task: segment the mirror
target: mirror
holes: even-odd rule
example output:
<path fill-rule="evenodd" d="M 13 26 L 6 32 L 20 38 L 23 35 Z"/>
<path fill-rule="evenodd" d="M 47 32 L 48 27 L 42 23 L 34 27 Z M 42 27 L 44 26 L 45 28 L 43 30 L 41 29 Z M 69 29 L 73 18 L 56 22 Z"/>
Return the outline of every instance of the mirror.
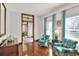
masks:
<path fill-rule="evenodd" d="M 2 4 L 1 2 L 0 6 L 1 4 L 0 9 L 0 37 L 1 37 L 6 34 L 6 8 L 3 2 Z"/>

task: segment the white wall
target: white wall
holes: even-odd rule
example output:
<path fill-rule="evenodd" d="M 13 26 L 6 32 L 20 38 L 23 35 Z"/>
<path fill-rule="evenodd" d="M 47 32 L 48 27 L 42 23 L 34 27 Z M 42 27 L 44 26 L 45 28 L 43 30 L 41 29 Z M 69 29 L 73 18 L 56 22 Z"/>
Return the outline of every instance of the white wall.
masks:
<path fill-rule="evenodd" d="M 8 10 L 7 9 L 6 15 L 7 13 L 6 18 L 6 35 L 10 35 L 10 14 Z"/>
<path fill-rule="evenodd" d="M 20 43 L 21 41 L 21 13 L 17 12 L 15 12 L 11 11 L 10 14 L 10 32 L 11 36 L 17 38 Z"/>
<path fill-rule="evenodd" d="M 35 29 L 35 40 L 39 39 L 43 34 L 44 32 L 44 26 L 42 25 L 44 25 L 42 17 L 38 16 L 35 16 L 35 23 L 34 21 Z"/>

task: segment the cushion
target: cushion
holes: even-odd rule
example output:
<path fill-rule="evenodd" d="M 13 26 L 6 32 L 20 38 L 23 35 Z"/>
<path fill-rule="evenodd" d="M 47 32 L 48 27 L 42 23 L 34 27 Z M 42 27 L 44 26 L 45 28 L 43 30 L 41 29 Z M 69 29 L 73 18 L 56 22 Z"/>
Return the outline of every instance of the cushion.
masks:
<path fill-rule="evenodd" d="M 67 42 L 67 39 L 64 39 L 62 40 L 63 44 Z"/>
<path fill-rule="evenodd" d="M 54 46 L 54 47 L 58 52 L 62 52 L 63 47 L 58 46 Z"/>
<path fill-rule="evenodd" d="M 68 48 L 75 48 L 76 45 L 74 43 L 71 39 L 65 39 L 67 38 L 63 39 L 63 41 L 62 41 L 64 45 Z"/>
<path fill-rule="evenodd" d="M 68 48 L 72 48 L 72 50 L 75 46 L 74 47 L 74 42 L 72 40 L 68 40 L 67 42 L 67 46 Z"/>
<path fill-rule="evenodd" d="M 49 39 L 50 36 L 49 35 L 45 35 L 45 38 L 48 39 Z"/>
<path fill-rule="evenodd" d="M 58 42 L 54 43 L 55 46 L 60 46 L 60 43 L 56 43 Z"/>
<path fill-rule="evenodd" d="M 68 48 L 64 48 L 65 51 L 67 51 L 75 53 L 78 51 L 76 49 Z"/>
<path fill-rule="evenodd" d="M 55 42 L 54 45 L 57 46 L 63 46 L 63 43 L 61 43 Z"/>

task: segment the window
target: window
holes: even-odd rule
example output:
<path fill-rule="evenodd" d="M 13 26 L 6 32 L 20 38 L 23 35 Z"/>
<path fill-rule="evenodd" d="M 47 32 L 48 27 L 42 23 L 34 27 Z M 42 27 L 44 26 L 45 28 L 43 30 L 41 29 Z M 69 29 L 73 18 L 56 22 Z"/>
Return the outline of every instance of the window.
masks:
<path fill-rule="evenodd" d="M 47 19 L 47 23 L 46 30 L 47 28 L 46 34 L 49 35 L 50 35 L 50 39 L 52 40 L 52 17 L 48 17 Z"/>
<path fill-rule="evenodd" d="M 66 23 L 65 28 L 65 38 L 66 38 L 74 40 L 79 41 L 79 16 L 75 16 L 73 17 L 67 18 L 65 22 Z"/>
<path fill-rule="evenodd" d="M 78 46 L 79 44 L 79 11 L 78 13 L 79 9 L 79 6 L 75 6 L 77 7 L 74 7 L 66 11 L 66 15 L 65 24 L 65 38 L 70 39 L 76 41 L 78 41 Z"/>

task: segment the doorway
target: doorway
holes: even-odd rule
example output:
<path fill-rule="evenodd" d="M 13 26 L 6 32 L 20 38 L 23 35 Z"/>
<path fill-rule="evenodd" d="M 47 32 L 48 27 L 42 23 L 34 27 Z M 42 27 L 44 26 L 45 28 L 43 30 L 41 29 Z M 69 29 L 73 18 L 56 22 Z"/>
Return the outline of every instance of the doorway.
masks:
<path fill-rule="evenodd" d="M 34 15 L 26 14 L 22 13 L 22 22 L 21 20 L 22 24 L 22 34 L 21 32 L 22 36 L 23 49 L 23 55 L 25 55 L 29 56 L 27 55 L 32 56 L 33 55 L 34 43 Z"/>

